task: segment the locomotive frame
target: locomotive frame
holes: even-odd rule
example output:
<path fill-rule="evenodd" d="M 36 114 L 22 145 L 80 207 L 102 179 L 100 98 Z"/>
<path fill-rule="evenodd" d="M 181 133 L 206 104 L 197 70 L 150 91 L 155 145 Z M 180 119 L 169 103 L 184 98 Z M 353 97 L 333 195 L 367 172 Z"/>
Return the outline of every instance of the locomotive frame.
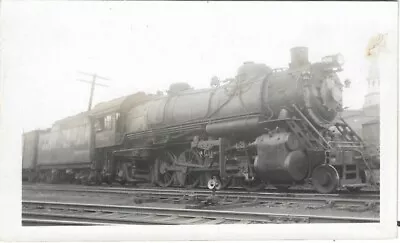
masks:
<path fill-rule="evenodd" d="M 241 68 L 237 77 L 220 87 L 218 81 L 212 89 L 203 91 L 191 91 L 187 85 L 179 84 L 172 86 L 167 96 L 148 95 L 141 92 L 99 104 L 91 111 L 82 115 L 89 119 L 89 134 L 87 138 L 89 166 L 81 163 L 69 163 L 67 167 L 60 167 L 56 164 L 51 164 L 45 172 L 36 160 L 33 166 L 41 178 L 51 182 L 66 180 L 84 183 L 97 183 L 117 181 L 122 184 L 149 181 L 162 187 L 174 185 L 191 188 L 201 185 L 214 189 L 222 189 L 234 184 L 238 184 L 250 191 L 262 189 L 267 184 L 271 184 L 283 191 L 292 185 L 310 182 L 319 193 L 331 193 L 339 187 L 345 187 L 351 190 L 357 190 L 371 183 L 376 184 L 370 172 L 373 168 L 363 142 L 345 121 L 332 119 L 341 104 L 340 83 L 334 74 L 342 69 L 335 56 L 330 56 L 321 63 L 309 64 L 307 48 L 292 48 L 292 60 L 288 69 L 271 69 L 264 65 L 248 63 Z M 202 104 L 197 112 L 184 106 L 175 107 L 178 101 L 196 100 L 196 97 L 209 97 Z M 293 81 L 297 86 L 293 88 L 287 88 Z M 253 98 L 255 90 L 259 90 L 259 96 Z M 66 147 L 74 146 L 73 140 Z M 270 78 L 276 78 L 272 84 Z M 41 147 L 37 146 L 39 155 Z"/>

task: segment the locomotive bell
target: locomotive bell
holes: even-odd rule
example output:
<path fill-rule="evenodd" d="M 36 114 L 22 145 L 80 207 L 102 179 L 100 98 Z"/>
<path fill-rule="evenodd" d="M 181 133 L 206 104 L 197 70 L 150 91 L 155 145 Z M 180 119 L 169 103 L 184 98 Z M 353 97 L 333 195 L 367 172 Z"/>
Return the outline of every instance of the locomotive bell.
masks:
<path fill-rule="evenodd" d="M 290 49 L 291 55 L 291 62 L 289 65 L 290 68 L 296 68 L 304 66 L 309 64 L 308 53 L 308 48 L 306 47 L 294 47 Z"/>
<path fill-rule="evenodd" d="M 271 72 L 272 70 L 270 67 L 265 64 L 261 63 L 257 63 L 250 61 L 246 61 L 248 62 L 245 62 L 238 68 L 237 73 L 236 79 L 240 81 L 249 81 L 255 78 L 263 76 Z"/>
<path fill-rule="evenodd" d="M 184 91 L 192 89 L 191 88 L 191 87 L 188 83 L 182 82 L 176 82 L 178 83 L 174 83 L 170 85 L 168 92 L 168 94 L 176 94 Z"/>
<path fill-rule="evenodd" d="M 214 76 L 211 78 L 210 86 L 213 87 L 219 87 L 221 82 L 218 77 Z"/>

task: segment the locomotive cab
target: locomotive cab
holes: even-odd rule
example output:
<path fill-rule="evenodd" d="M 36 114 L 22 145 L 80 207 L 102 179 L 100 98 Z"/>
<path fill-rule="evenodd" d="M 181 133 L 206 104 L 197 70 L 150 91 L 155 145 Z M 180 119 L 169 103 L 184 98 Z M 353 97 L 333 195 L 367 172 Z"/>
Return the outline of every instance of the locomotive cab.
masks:
<path fill-rule="evenodd" d="M 94 122 L 94 128 L 96 136 L 96 142 L 95 140 L 96 147 L 105 147 L 112 146 L 116 143 L 114 142 L 119 139 L 118 136 L 117 131 L 120 130 L 120 121 L 119 123 L 120 113 L 118 112 L 113 112 L 102 115 L 93 118 Z"/>

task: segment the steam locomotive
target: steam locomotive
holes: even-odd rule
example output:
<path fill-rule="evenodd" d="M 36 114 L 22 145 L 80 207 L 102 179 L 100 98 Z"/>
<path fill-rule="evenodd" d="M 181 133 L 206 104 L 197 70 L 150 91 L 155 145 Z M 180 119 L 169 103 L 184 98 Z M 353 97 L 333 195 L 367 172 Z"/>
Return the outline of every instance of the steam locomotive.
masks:
<path fill-rule="evenodd" d="M 342 70 L 342 55 L 325 56 L 320 62 L 310 63 L 308 59 L 308 47 L 293 47 L 291 51 L 291 62 L 288 68 L 273 69 L 264 64 L 246 62 L 238 70 L 236 78 L 221 81 L 213 77 L 210 88 L 195 90 L 185 83 L 172 84 L 166 94 L 147 94 L 140 92 L 96 105 L 92 110 L 57 121 L 48 130 L 37 130 L 24 134 L 23 153 L 23 176 L 32 181 L 92 183 L 114 182 L 134 184 L 144 182 L 150 182 L 162 187 L 177 186 L 191 188 L 203 186 L 218 190 L 234 185 L 239 185 L 250 191 L 262 189 L 268 184 L 282 190 L 294 185 L 309 183 L 320 193 L 330 193 L 341 187 L 357 190 L 374 182 L 368 173 L 375 166 L 366 152 L 364 143 L 345 121 L 338 118 L 342 108 L 342 84 L 337 74 Z"/>

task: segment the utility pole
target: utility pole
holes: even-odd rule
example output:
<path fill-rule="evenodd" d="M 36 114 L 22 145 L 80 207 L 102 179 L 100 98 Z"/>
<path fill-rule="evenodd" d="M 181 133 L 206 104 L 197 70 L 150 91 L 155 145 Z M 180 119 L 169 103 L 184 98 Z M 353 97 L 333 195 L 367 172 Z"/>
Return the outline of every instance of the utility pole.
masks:
<path fill-rule="evenodd" d="M 80 72 L 78 73 L 85 75 L 92 76 L 92 80 L 90 81 L 85 80 L 81 79 L 78 79 L 78 81 L 87 83 L 91 84 L 90 94 L 88 107 L 88 111 L 90 111 L 92 106 L 93 97 L 95 86 L 109 87 L 108 85 L 102 84 L 96 82 L 98 78 L 99 79 L 106 80 L 110 80 L 110 79 L 103 77 L 100 76 L 94 73 L 87 73 L 78 71 Z"/>
<path fill-rule="evenodd" d="M 97 178 L 98 174 L 96 171 L 98 169 L 98 163 L 96 163 L 96 156 L 95 147 L 96 149 L 95 140 L 95 133 L 94 118 L 89 115 L 90 133 L 89 141 L 90 161 L 92 161 L 92 166 L 91 168 L 95 170 L 91 172 L 90 176 L 94 176 L 93 175 L 92 172 L 95 172 L 95 178 Z M 82 79 L 78 79 L 77 81 L 83 82 L 91 84 L 89 101 L 88 108 L 88 112 L 91 110 L 94 92 L 95 86 L 109 87 L 108 85 L 97 83 L 97 79 L 107 80 L 111 80 L 110 79 L 103 77 L 100 76 L 95 73 L 89 73 L 78 71 L 78 73 L 89 76 L 93 76 L 92 77 L 91 81 L 86 80 Z"/>

